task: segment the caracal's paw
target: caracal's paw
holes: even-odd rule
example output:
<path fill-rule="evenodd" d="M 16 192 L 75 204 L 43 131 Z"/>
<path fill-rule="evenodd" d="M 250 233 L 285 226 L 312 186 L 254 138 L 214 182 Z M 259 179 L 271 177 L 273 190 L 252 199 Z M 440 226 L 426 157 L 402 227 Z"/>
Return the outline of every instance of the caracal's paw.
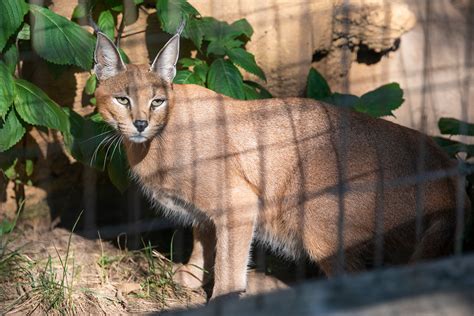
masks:
<path fill-rule="evenodd" d="M 173 281 L 187 288 L 196 289 L 203 286 L 205 283 L 205 273 L 203 269 L 189 264 L 175 264 L 174 269 Z"/>

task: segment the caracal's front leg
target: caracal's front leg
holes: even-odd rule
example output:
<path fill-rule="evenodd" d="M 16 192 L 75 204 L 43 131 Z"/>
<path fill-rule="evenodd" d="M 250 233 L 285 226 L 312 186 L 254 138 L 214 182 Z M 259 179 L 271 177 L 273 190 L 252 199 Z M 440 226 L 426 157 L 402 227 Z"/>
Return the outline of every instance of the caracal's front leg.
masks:
<path fill-rule="evenodd" d="M 188 263 L 184 265 L 179 265 L 175 271 L 173 277 L 174 281 L 184 286 L 191 288 L 199 288 L 208 282 L 214 262 L 215 245 L 215 230 L 212 223 L 207 223 L 205 224 L 200 224 L 194 227 L 193 228 L 193 249 Z"/>
<path fill-rule="evenodd" d="M 250 249 L 253 237 L 254 229 L 258 213 L 258 199 L 254 192 L 248 187 L 239 187 L 233 189 L 228 199 L 228 208 L 215 218 L 216 236 L 216 250 L 214 272 L 214 286 L 211 300 L 219 296 L 230 294 L 239 294 L 245 292 L 247 283 L 247 266 L 250 254 Z"/>

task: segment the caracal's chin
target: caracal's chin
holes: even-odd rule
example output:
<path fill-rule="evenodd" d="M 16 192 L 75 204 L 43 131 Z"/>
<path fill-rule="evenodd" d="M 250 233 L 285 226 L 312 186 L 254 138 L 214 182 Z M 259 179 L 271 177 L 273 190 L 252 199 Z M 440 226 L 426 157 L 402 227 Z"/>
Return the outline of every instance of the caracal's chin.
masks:
<path fill-rule="evenodd" d="M 144 137 L 146 136 L 138 135 L 131 135 L 133 136 L 128 136 L 129 141 L 133 142 L 134 143 L 143 143 L 149 140 L 147 139 L 149 138 Z"/>

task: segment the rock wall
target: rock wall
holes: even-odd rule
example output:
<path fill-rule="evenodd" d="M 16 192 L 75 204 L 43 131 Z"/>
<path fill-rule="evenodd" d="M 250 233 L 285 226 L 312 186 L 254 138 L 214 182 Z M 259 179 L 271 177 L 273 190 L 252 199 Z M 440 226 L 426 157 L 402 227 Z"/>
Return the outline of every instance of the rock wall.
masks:
<path fill-rule="evenodd" d="M 328 80 L 333 90 L 361 94 L 376 87 L 389 82 L 399 82 L 405 91 L 406 103 L 395 113 L 397 123 L 435 134 L 437 130 L 436 121 L 442 116 L 451 116 L 473 120 L 474 116 L 467 103 L 474 98 L 474 89 L 467 90 L 466 81 L 473 68 L 467 68 L 469 55 L 467 49 L 474 39 L 468 37 L 467 0 L 396 0 L 392 1 L 380 0 L 266 0 L 262 1 L 246 0 L 189 0 L 205 16 L 211 16 L 231 22 L 246 17 L 256 31 L 247 46 L 267 75 L 266 87 L 276 96 L 304 96 L 307 72 L 311 66 L 316 67 Z M 128 54 L 132 62 L 145 63 L 154 57 L 169 36 L 160 32 L 158 21 L 154 10 L 138 10 L 137 21 L 125 28 L 121 45 Z M 36 64 L 32 78 L 62 105 L 71 105 L 80 112 L 86 113 L 92 110 L 88 105 L 88 99 L 82 92 L 88 74 L 76 71 L 73 76 L 64 73 L 57 81 L 49 68 Z M 77 1 L 53 0 L 50 9 L 69 17 Z M 430 19 L 424 18 L 429 10 Z M 470 86 L 474 85 L 471 79 Z"/>
<path fill-rule="evenodd" d="M 190 0 L 203 15 L 211 15 L 230 22 L 245 17 L 254 28 L 255 33 L 247 48 L 255 54 L 257 61 L 267 73 L 268 81 L 267 86 L 275 96 L 288 96 L 303 95 L 307 75 L 313 61 L 317 61 L 316 66 L 328 79 L 335 90 L 344 90 L 349 69 L 360 45 L 365 45 L 376 51 L 384 51 L 392 49 L 398 39 L 415 25 L 415 17 L 406 4 L 396 1 L 368 0 L 324 0 L 314 1 L 268 0 L 264 1 L 242 0 L 237 1 L 229 0 L 216 1 Z"/>
<path fill-rule="evenodd" d="M 359 94 L 381 84 L 394 81 L 400 83 L 405 92 L 405 104 L 395 112 L 396 118 L 390 118 L 398 123 L 432 134 L 438 134 L 437 120 L 442 117 L 454 117 L 474 122 L 474 82 L 472 78 L 474 71 L 474 53 L 472 49 L 474 43 L 473 28 L 474 17 L 469 20 L 468 1 L 460 0 L 409 0 L 409 8 L 415 15 L 418 21 L 414 28 L 402 36 L 398 50 L 385 55 L 376 63 L 353 63 L 349 73 L 350 91 Z M 472 143 L 473 139 L 464 139 Z"/>

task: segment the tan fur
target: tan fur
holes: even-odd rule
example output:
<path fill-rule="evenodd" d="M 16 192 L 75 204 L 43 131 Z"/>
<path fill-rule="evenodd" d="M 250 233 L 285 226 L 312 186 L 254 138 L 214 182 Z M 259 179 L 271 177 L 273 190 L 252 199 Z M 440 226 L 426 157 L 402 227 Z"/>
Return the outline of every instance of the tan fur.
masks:
<path fill-rule="evenodd" d="M 288 256 L 296 258 L 305 255 L 319 264 L 328 276 L 336 273 L 339 244 L 343 243 L 345 271 L 363 270 L 376 256 L 376 232 L 383 234 L 383 260 L 385 264 L 400 263 L 446 255 L 452 250 L 456 216 L 456 179 L 443 173 L 456 167 L 429 137 L 387 121 L 340 109 L 309 99 L 295 98 L 243 101 L 231 99 L 196 85 L 171 85 L 160 79 L 145 66 L 127 65 L 127 71 L 102 82 L 96 92 L 97 101 L 102 117 L 126 136 L 124 142 L 132 173 L 150 198 L 155 202 L 175 209 L 167 213 L 195 226 L 195 248 L 189 264 L 180 271 L 184 284 L 187 273 L 197 275 L 198 283 L 203 281 L 203 273 L 192 265 L 211 267 L 215 249 L 214 281 L 213 297 L 233 292 L 245 291 L 246 285 L 246 270 L 252 240 L 258 240 Z M 150 120 L 148 141 L 137 144 L 127 138 L 135 132 L 131 121 L 138 118 Z M 112 102 L 111 96 L 125 93 L 133 100 L 135 108 L 130 111 Z M 167 104 L 162 108 L 151 112 L 148 101 L 156 95 L 167 97 Z M 422 221 L 420 243 L 416 243 L 416 212 L 419 206 Z M 423 176 L 417 181 L 417 171 L 432 172 L 431 180 Z M 465 196 L 464 210 L 468 213 L 469 203 Z"/>

